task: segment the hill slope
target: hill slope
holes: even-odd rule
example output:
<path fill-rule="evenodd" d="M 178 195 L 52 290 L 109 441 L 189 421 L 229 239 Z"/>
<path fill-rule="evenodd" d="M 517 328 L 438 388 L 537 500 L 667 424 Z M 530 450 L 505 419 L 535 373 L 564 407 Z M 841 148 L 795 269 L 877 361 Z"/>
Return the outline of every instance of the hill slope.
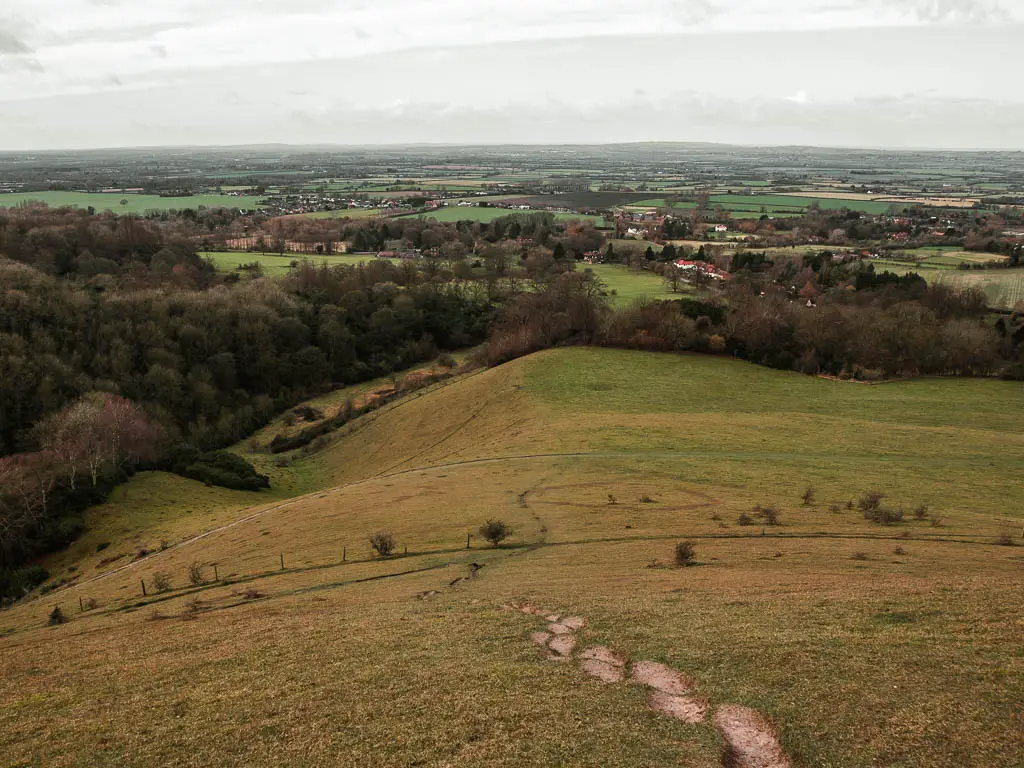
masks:
<path fill-rule="evenodd" d="M 772 718 L 793 764 L 976 766 L 1011 763 L 1019 745 L 1013 701 L 1020 688 L 1020 549 L 995 545 L 1000 534 L 1019 533 L 1024 490 L 1015 478 L 1024 459 L 1024 414 L 1019 383 L 969 380 L 926 380 L 869 386 L 815 379 L 718 359 L 589 349 L 553 350 L 434 386 L 356 421 L 320 452 L 271 471 L 308 495 L 243 508 L 244 499 L 161 475 L 142 476 L 126 489 L 121 511 L 167 506 L 147 535 L 166 536 L 170 548 L 133 564 L 122 540 L 107 551 L 125 558 L 99 567 L 103 553 L 79 551 L 75 585 L 0 616 L 4 735 L 0 747 L 16 761 L 54 765 L 722 765 L 723 734 L 709 724 L 686 725 L 647 709 L 643 685 L 601 685 L 572 665 L 550 663 L 528 640 L 537 619 L 502 607 L 527 603 L 589 619 L 576 638 L 684 670 L 713 708 L 723 703 L 748 705 Z M 898 525 L 875 525 L 849 504 L 873 489 L 888 495 L 883 504 L 905 512 Z M 506 548 L 487 549 L 474 532 L 486 518 L 501 518 L 517 530 Z M 400 557 L 373 559 L 366 540 L 376 530 L 393 531 Z M 696 542 L 698 568 L 669 568 L 673 545 L 684 538 Z M 57 602 L 75 619 L 65 627 L 43 627 Z M 778 507 L 781 526 L 753 516 L 755 505 Z M 194 492 L 201 516 L 167 500 Z M 157 571 L 171 578 L 172 591 L 152 595 Z M 207 583 L 190 587 L 187 571 L 194 563 Z M 98 600 L 97 609 L 79 613 L 78 597 Z"/>

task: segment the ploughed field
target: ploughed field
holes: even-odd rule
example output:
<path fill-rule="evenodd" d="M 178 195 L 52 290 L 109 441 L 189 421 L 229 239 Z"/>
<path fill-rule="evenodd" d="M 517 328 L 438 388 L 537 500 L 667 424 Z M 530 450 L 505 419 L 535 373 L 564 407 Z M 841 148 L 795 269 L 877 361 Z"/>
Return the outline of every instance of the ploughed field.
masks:
<path fill-rule="evenodd" d="M 69 585 L 0 613 L 0 751 L 9 765 L 582 766 L 984 766 L 1016 764 L 1021 754 L 1021 609 L 1024 413 L 1020 383 L 951 379 L 865 385 L 812 378 L 709 357 L 573 348 L 543 353 L 432 385 L 353 422 L 308 454 L 254 454 L 252 440 L 237 447 L 271 475 L 276 489 L 262 497 L 227 491 L 158 473 L 142 473 L 90 516 L 90 533 L 49 564 Z M 904 517 L 888 526 L 866 519 L 857 502 L 871 490 L 885 495 L 879 508 Z M 516 534 L 495 550 L 476 531 L 489 517 L 511 523 Z M 372 557 L 368 536 L 383 529 L 395 534 L 396 556 Z M 324 413 L 373 392 L 366 386 L 319 401 Z M 673 566 L 675 544 L 694 542 L 696 566 Z M 289 427 L 279 421 L 254 437 L 258 447 Z M 47 616 L 58 603 L 71 621 L 47 628 Z M 170 590 L 155 593 L 158 572 L 170 579 Z"/>

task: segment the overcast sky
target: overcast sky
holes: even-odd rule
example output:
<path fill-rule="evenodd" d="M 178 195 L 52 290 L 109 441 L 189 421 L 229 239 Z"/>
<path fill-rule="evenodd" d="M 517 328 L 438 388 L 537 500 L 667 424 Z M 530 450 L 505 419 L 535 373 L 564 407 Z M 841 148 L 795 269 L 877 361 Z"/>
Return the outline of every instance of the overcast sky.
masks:
<path fill-rule="evenodd" d="M 0 150 L 87 147 L 267 143 L 550 142 L 685 141 L 903 147 L 1024 149 L 1024 0 L 289 0 L 0 0 Z"/>

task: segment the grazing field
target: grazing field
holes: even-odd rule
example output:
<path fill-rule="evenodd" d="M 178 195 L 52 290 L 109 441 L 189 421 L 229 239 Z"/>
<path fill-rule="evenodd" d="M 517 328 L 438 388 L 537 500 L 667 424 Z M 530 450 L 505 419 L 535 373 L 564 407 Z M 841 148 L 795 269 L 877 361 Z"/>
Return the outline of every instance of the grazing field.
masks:
<path fill-rule="evenodd" d="M 260 207 L 262 198 L 254 196 L 209 195 L 197 195 L 186 197 L 162 197 L 153 195 L 109 193 L 48 192 L 33 192 L 29 193 L 0 193 L 0 207 L 16 206 L 31 201 L 44 203 L 51 207 L 76 207 L 84 209 L 92 207 L 98 211 L 112 211 L 116 213 L 142 214 L 151 211 L 159 211 L 221 207 L 251 210 Z M 127 201 L 125 205 L 120 204 L 122 200 Z"/>
<path fill-rule="evenodd" d="M 347 218 L 356 219 L 372 218 L 380 215 L 383 211 L 378 208 L 353 208 L 330 211 L 321 211 L 304 214 L 298 214 L 298 216 L 303 218 L 320 219 Z"/>
<path fill-rule="evenodd" d="M 51 562 L 53 575 L 76 583 L 0 614 L 0 750 L 12 765 L 197 765 L 722 766 L 722 704 L 749 706 L 769 718 L 793 766 L 979 768 L 1020 762 L 1022 547 L 998 545 L 1000 535 L 1020 544 L 1024 487 L 1011 481 L 1024 461 L 1024 418 L 1018 382 L 954 379 L 863 385 L 806 377 L 719 358 L 573 348 L 546 352 L 430 387 L 357 420 L 316 453 L 266 461 L 274 481 L 308 493 L 285 503 L 278 489 L 241 511 L 237 494 L 143 473 L 118 492 L 144 505 L 130 539 L 108 521 L 109 548 Z M 716 714 L 715 722 L 685 723 L 647 708 L 648 689 L 638 683 L 600 683 L 575 664 L 551 662 L 529 638 L 545 622 L 506 606 L 525 603 L 587 621 L 568 635 L 582 647 L 594 644 L 685 672 Z M 855 502 L 873 488 L 905 517 L 891 526 L 867 521 Z M 506 520 L 516 531 L 502 548 L 487 547 L 475 531 L 487 517 Z M 397 557 L 370 557 L 368 535 L 389 529 L 398 540 Z M 674 545 L 687 538 L 696 544 L 696 567 L 671 568 Z M 160 571 L 171 577 L 171 591 L 142 597 L 140 583 Z M 47 629 L 46 617 L 59 603 L 73 620 Z M 777 526 L 756 515 L 755 505 L 777 507 Z M 188 586 L 189 564 L 197 565 L 203 584 Z M 98 600 L 97 608 L 79 612 L 79 597 Z M 140 544 L 157 552 L 135 561 Z"/>
<path fill-rule="evenodd" d="M 928 282 L 947 285 L 958 288 L 977 288 L 984 292 L 991 307 L 1011 309 L 1024 300 L 1024 268 L 992 268 L 980 270 L 960 270 L 956 265 L 963 262 L 974 263 L 981 257 L 985 257 L 985 261 L 996 260 L 998 256 L 987 254 L 948 252 L 917 259 L 903 259 L 885 258 L 872 261 L 877 271 L 887 270 L 897 274 L 915 272 Z"/>
<path fill-rule="evenodd" d="M 484 223 L 488 223 L 498 218 L 514 215 L 527 215 L 547 212 L 534 210 L 513 210 L 497 208 L 463 207 L 444 207 L 430 212 L 409 214 L 409 216 L 422 216 L 428 219 L 435 219 L 441 222 L 471 221 Z M 606 223 L 603 217 L 599 216 L 570 213 L 550 213 L 558 221 L 581 221 L 593 223 L 596 227 L 604 227 Z"/>
<path fill-rule="evenodd" d="M 259 263 L 265 276 L 279 276 L 288 273 L 292 268 L 292 264 L 307 261 L 316 265 L 326 264 L 331 266 L 338 265 L 353 266 L 377 259 L 375 254 L 340 254 L 324 255 L 286 254 L 282 256 L 276 253 L 222 252 L 202 252 L 199 256 L 211 260 L 218 272 L 230 272 L 239 271 L 243 265 Z"/>
<path fill-rule="evenodd" d="M 694 290 L 688 286 L 681 283 L 679 293 L 673 293 L 663 278 L 649 271 L 634 271 L 623 265 L 613 264 L 597 264 L 579 268 L 590 270 L 604 282 L 615 306 L 627 306 L 640 298 L 656 300 L 678 298 Z"/>

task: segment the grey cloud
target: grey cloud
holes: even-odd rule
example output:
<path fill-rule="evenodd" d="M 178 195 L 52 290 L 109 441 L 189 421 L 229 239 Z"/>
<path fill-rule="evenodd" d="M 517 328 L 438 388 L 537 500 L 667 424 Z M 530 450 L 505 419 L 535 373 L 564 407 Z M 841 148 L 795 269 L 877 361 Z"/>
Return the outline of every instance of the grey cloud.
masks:
<path fill-rule="evenodd" d="M 150 50 L 153 54 L 159 58 L 168 58 L 168 51 L 166 46 L 158 44 L 154 44 L 150 46 Z"/>
<path fill-rule="evenodd" d="M 994 0 L 898 0 L 897 4 L 908 8 L 923 21 L 931 23 L 960 22 L 976 24 L 984 24 L 1011 21 L 1011 16 L 1002 5 Z"/>
<path fill-rule="evenodd" d="M 672 16 L 685 24 L 697 24 L 707 21 L 720 14 L 723 10 L 710 0 L 665 0 L 666 11 Z"/>
<path fill-rule="evenodd" d="M 0 21 L 0 55 L 11 54 L 23 54 L 30 53 L 33 51 L 22 38 L 9 29 L 5 29 L 9 22 Z"/>

